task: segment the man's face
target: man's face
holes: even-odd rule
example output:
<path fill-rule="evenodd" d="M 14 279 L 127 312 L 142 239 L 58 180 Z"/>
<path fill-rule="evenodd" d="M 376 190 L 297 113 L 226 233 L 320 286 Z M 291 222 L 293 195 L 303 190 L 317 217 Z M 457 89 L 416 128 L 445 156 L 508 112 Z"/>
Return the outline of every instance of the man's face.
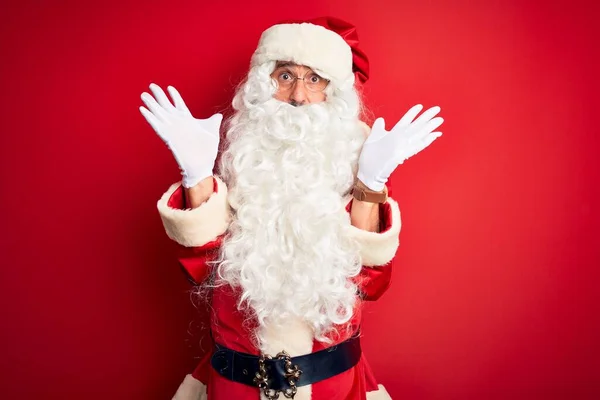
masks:
<path fill-rule="evenodd" d="M 325 101 L 326 97 L 324 90 L 330 82 L 316 73 L 311 68 L 290 62 L 278 61 L 275 68 L 271 76 L 278 84 L 278 89 L 274 96 L 275 99 L 297 106 L 317 103 Z"/>

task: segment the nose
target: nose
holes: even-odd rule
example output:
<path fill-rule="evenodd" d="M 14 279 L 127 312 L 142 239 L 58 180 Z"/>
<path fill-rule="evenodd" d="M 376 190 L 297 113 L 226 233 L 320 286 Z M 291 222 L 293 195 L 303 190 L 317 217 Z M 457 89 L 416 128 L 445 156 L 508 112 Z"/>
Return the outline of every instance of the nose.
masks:
<path fill-rule="evenodd" d="M 291 104 L 296 105 L 305 105 L 308 101 L 308 93 L 303 81 L 296 80 L 289 98 Z"/>

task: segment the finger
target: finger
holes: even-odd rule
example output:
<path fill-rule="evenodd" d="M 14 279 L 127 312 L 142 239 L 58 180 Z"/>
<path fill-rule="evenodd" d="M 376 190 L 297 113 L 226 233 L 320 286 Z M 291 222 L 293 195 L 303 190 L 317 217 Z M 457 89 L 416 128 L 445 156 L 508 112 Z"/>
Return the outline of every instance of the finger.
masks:
<path fill-rule="evenodd" d="M 434 132 L 432 132 L 426 140 L 426 143 L 427 141 L 429 145 L 430 144 L 436 139 L 442 136 L 442 132 L 438 131 Z"/>
<path fill-rule="evenodd" d="M 400 121 L 395 125 L 400 127 L 409 125 L 422 109 L 424 107 L 420 104 L 417 104 L 407 111 L 407 112 L 400 120 Z"/>
<path fill-rule="evenodd" d="M 414 132 L 416 132 L 414 137 L 413 140 L 420 140 L 431 133 L 433 131 L 439 127 L 444 121 L 442 117 L 436 117 L 426 123 L 422 128 L 417 131 Z"/>
<path fill-rule="evenodd" d="M 428 132 L 431 132 L 437 129 L 444 121 L 445 120 L 441 117 L 436 117 L 429 121 L 425 126 L 424 130 Z"/>
<path fill-rule="evenodd" d="M 153 83 L 151 85 L 150 83 L 150 88 L 155 97 L 157 101 L 165 110 L 169 110 L 174 108 L 173 104 L 170 101 L 163 90 L 157 85 Z"/>
<path fill-rule="evenodd" d="M 436 139 L 443 134 L 440 132 L 431 132 L 420 141 L 415 143 L 411 146 L 412 150 L 407 154 L 403 151 L 398 151 L 398 157 L 396 161 L 400 164 L 409 158 L 417 154 L 427 147 Z"/>
<path fill-rule="evenodd" d="M 427 110 L 414 121 L 411 125 L 415 125 L 414 126 L 415 129 L 419 129 L 423 126 L 436 115 L 440 112 L 441 108 L 437 106 L 436 106 Z"/>
<path fill-rule="evenodd" d="M 172 86 L 168 86 L 167 89 L 169 93 L 169 94 L 173 100 L 175 105 L 178 110 L 190 113 L 190 112 L 184 101 L 182 97 L 176 89 Z"/>
<path fill-rule="evenodd" d="M 145 103 L 151 113 L 152 111 L 156 118 L 163 121 L 166 120 L 166 112 L 156 101 L 150 94 L 144 92 L 141 96 L 142 101 Z"/>
<path fill-rule="evenodd" d="M 423 140 L 419 151 L 424 149 L 433 143 L 437 138 L 441 137 L 442 133 L 440 132 L 432 132 L 432 133 L 425 137 Z"/>
<path fill-rule="evenodd" d="M 379 140 L 386 135 L 385 125 L 385 121 L 384 118 L 380 117 L 373 122 L 372 128 L 366 140 L 366 143 L 370 143 L 375 142 Z"/>
<path fill-rule="evenodd" d="M 384 118 L 380 117 L 374 121 L 372 128 L 372 130 L 385 130 L 385 122 Z"/>
<path fill-rule="evenodd" d="M 207 122 L 210 129 L 209 132 L 215 133 L 218 137 L 219 133 L 221 124 L 223 117 L 222 113 L 217 113 L 212 116 L 205 122 Z"/>
<path fill-rule="evenodd" d="M 159 129 L 161 124 L 160 122 L 149 110 L 142 106 L 140 106 L 139 109 L 141 113 L 154 130 L 158 133 L 159 133 L 160 129 Z"/>

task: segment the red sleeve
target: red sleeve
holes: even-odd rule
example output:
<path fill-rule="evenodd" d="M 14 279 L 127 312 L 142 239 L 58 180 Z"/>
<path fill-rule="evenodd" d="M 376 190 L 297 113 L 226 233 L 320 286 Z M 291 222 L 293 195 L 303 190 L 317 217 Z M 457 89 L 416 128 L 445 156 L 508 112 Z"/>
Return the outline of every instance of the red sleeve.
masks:
<path fill-rule="evenodd" d="M 192 373 L 192 376 L 199 381 L 205 384 L 209 383 L 209 377 L 211 366 L 211 358 L 213 353 L 212 348 L 204 354 L 198 363 L 195 369 Z M 210 334 L 206 336 L 210 338 Z M 211 342 L 212 344 L 212 337 Z"/>
<path fill-rule="evenodd" d="M 386 292 L 389 287 L 391 282 L 392 264 L 393 260 L 387 264 L 380 266 L 363 266 L 361 272 L 355 280 L 358 286 L 361 296 L 364 300 L 371 301 L 377 300 Z M 387 231 L 392 227 L 391 206 L 387 203 L 379 204 L 380 228 L 380 234 Z M 352 202 L 351 200 L 345 209 L 349 212 L 351 212 Z"/>
<path fill-rule="evenodd" d="M 378 384 L 373 373 L 371 368 L 363 354 L 361 357 L 362 364 L 365 377 L 366 389 L 367 392 L 370 392 L 379 390 Z"/>
<path fill-rule="evenodd" d="M 378 300 L 388 289 L 391 283 L 391 277 L 392 267 L 391 269 L 391 263 L 382 267 L 373 266 L 363 267 L 357 279 L 357 282 L 361 296 L 364 300 L 371 301 Z"/>
<path fill-rule="evenodd" d="M 185 274 L 192 284 L 198 285 L 208 277 L 210 270 L 210 264 L 206 263 L 213 260 L 218 256 L 219 249 L 222 241 L 223 234 L 214 240 L 201 246 L 193 247 L 186 247 L 179 244 L 175 243 L 176 248 L 175 253 L 178 260 Z M 168 206 L 172 208 L 182 210 L 186 209 L 186 205 L 184 191 L 181 185 L 171 196 L 168 201 Z M 217 192 L 219 187 L 213 177 L 214 187 L 214 191 Z"/>

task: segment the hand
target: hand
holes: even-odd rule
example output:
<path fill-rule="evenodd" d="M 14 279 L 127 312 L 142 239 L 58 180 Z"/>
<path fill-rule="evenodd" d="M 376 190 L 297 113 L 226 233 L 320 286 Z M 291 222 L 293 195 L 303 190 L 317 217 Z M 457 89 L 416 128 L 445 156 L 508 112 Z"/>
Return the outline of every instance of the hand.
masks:
<path fill-rule="evenodd" d="M 223 115 L 218 113 L 207 119 L 197 119 L 193 117 L 177 90 L 170 85 L 167 89 L 175 104 L 173 105 L 164 92 L 157 84 L 151 84 L 150 88 L 155 97 L 145 92 L 141 94 L 141 98 L 148 108 L 140 106 L 140 111 L 147 121 L 171 150 L 181 170 L 183 177 L 182 183 L 184 187 L 189 188 L 206 178 L 212 176 L 220 139 L 219 130 Z"/>
<path fill-rule="evenodd" d="M 437 106 L 429 109 L 416 119 L 417 114 L 422 110 L 423 105 L 417 105 L 412 107 L 390 131 L 385 130 L 385 123 L 383 118 L 378 118 L 374 123 L 370 134 L 363 145 L 359 160 L 359 168 L 357 176 L 368 188 L 374 191 L 382 191 L 389 177 L 396 167 L 410 157 L 416 154 L 428 146 L 437 138 L 441 136 L 441 132 L 432 132 L 444 122 L 441 117 L 433 118 L 441 110 Z"/>

